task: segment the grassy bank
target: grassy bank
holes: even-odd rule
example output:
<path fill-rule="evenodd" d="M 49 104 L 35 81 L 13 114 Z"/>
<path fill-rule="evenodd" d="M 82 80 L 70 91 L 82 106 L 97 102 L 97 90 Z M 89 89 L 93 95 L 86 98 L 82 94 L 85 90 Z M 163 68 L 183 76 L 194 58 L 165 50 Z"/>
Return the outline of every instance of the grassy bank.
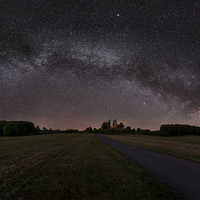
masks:
<path fill-rule="evenodd" d="M 108 138 L 124 143 L 131 145 L 148 149 L 166 154 L 167 154 L 190 160 L 197 162 L 200 162 L 200 136 L 184 136 L 168 137 L 150 136 L 146 135 L 128 134 L 124 135 L 120 134 L 122 135 L 106 135 Z"/>
<path fill-rule="evenodd" d="M 0 137 L 0 199 L 169 199 L 174 193 L 167 187 L 163 185 L 147 172 L 141 169 L 124 157 L 102 143 L 92 134 L 55 134 L 49 135 L 10 137 Z"/>

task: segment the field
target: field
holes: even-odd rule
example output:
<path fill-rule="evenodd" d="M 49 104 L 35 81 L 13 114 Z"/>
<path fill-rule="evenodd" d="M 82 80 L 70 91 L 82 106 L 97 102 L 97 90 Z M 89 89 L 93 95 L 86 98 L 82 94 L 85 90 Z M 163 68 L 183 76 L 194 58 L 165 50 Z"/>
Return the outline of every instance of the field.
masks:
<path fill-rule="evenodd" d="M 175 194 L 166 186 L 162 184 L 155 178 L 147 172 L 141 169 L 126 158 L 116 152 L 99 141 L 94 134 L 53 134 L 51 135 L 25 136 L 11 137 L 0 137 L 0 199 L 89 199 L 171 199 Z"/>
<path fill-rule="evenodd" d="M 180 136 L 168 137 L 150 136 L 146 135 L 130 134 L 122 134 L 120 135 L 106 135 L 108 138 L 124 143 L 131 145 L 148 149 L 166 154 L 171 155 L 200 163 L 200 136 Z"/>

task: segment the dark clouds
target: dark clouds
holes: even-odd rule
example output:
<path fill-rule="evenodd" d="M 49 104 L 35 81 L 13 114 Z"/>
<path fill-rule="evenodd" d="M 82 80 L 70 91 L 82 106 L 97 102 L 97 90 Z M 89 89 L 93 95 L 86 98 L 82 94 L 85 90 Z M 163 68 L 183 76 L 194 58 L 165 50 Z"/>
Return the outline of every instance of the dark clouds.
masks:
<path fill-rule="evenodd" d="M 179 2 L 163 1 L 79 1 L 31 1 L 27 3 L 23 1 L 13 2 L 7 1 L 0 4 L 2 17 L 0 39 L 0 118 L 8 120 L 30 120 L 41 126 L 64 129 L 71 128 L 78 128 L 82 129 L 88 126 L 99 127 L 104 120 L 115 118 L 133 127 L 157 129 L 161 123 L 188 123 L 198 125 L 200 101 L 199 88 L 200 81 L 199 62 L 199 21 L 200 17 L 198 11 L 200 5 L 198 1 L 183 1 Z"/>

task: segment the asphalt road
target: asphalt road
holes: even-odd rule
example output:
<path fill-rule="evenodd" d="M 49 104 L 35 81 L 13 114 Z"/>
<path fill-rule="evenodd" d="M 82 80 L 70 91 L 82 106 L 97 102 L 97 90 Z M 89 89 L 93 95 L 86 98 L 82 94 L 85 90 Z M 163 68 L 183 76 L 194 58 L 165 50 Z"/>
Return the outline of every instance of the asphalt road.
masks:
<path fill-rule="evenodd" d="M 132 146 L 111 140 L 101 135 L 97 134 L 98 139 L 115 150 L 127 157 L 142 168 L 147 170 L 155 176 L 161 181 L 168 185 L 177 192 L 182 193 L 186 199 L 195 199 L 200 200 L 200 164 L 195 162 L 190 161 L 175 157 L 159 153 L 153 151 Z"/>

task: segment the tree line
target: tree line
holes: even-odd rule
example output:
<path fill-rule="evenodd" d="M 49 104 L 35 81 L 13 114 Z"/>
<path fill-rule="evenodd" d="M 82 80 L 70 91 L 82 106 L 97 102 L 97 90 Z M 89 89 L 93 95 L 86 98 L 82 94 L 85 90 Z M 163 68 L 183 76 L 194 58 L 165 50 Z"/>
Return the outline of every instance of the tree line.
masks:
<path fill-rule="evenodd" d="M 123 123 L 119 123 L 118 128 L 111 128 L 106 122 L 101 124 L 103 125 L 99 129 L 88 127 L 85 131 L 73 130 L 75 129 L 61 130 L 57 129 L 57 130 L 48 129 L 44 127 L 41 129 L 37 125 L 36 128 L 32 122 L 24 121 L 8 121 L 2 120 L 4 121 L 0 121 L 0 136 L 16 136 L 37 135 L 43 134 L 64 133 L 90 133 L 111 134 L 140 134 L 154 136 L 163 136 L 167 137 L 172 136 L 193 135 L 200 135 L 200 127 L 188 125 L 172 124 L 161 125 L 159 131 L 151 131 L 147 129 L 143 130 L 139 128 L 135 129 L 134 127 L 132 130 L 130 126 L 127 126 L 125 129 Z"/>
<path fill-rule="evenodd" d="M 33 123 L 32 122 L 24 121 L 0 121 L 0 136 L 20 136 L 33 134 L 37 131 Z"/>
<path fill-rule="evenodd" d="M 168 125 L 161 125 L 160 130 L 161 131 L 165 132 L 169 134 L 169 136 L 173 136 L 190 135 L 200 135 L 200 127 L 188 125 L 184 125 L 176 124 L 175 125 L 171 124 L 172 125 L 166 124 Z"/>
<path fill-rule="evenodd" d="M 118 126 L 118 128 L 110 128 L 108 125 L 108 123 L 104 122 L 99 130 L 95 128 L 93 130 L 91 127 L 87 128 L 84 132 L 89 133 L 111 134 L 138 134 L 154 136 L 159 136 L 168 137 L 173 136 L 192 135 L 200 135 L 200 127 L 188 125 L 174 124 L 161 125 L 160 128 L 160 130 L 156 131 L 151 131 L 147 129 L 144 129 L 144 130 L 140 128 L 135 129 L 134 127 L 133 129 L 129 126 L 128 125 L 125 129 L 123 124 L 124 123 L 121 123 L 123 126 Z"/>
<path fill-rule="evenodd" d="M 38 125 L 36 128 L 32 122 L 24 121 L 8 121 L 2 120 L 4 121 L 0 121 L 0 136 L 19 136 L 36 135 L 45 134 L 62 133 L 79 133 L 79 131 L 78 130 L 70 129 L 62 131 L 58 129 L 56 130 L 48 129 L 44 127 L 41 130 Z"/>

